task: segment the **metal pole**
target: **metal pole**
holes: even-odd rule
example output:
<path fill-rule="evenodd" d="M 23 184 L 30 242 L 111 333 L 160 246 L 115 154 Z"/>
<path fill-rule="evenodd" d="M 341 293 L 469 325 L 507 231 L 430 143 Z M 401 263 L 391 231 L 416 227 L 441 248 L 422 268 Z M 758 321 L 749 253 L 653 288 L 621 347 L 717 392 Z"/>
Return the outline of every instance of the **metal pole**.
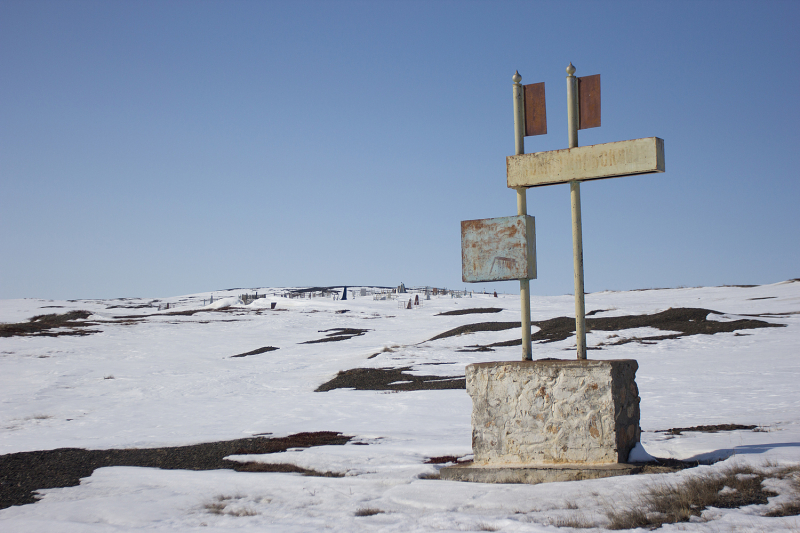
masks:
<path fill-rule="evenodd" d="M 523 89 L 520 84 L 521 78 L 517 70 L 513 76 L 514 120 L 515 144 L 515 155 L 524 154 L 524 142 L 525 122 L 523 94 Z M 522 336 L 522 360 L 532 360 L 531 341 L 530 296 L 530 284 L 528 279 L 520 279 L 521 322 Z M 527 215 L 526 188 L 516 188 L 518 215 Z"/>
<path fill-rule="evenodd" d="M 575 302 L 576 329 L 577 359 L 587 359 L 586 346 L 585 313 L 584 283 L 582 237 L 581 205 L 580 194 L 580 181 L 571 181 L 570 186 L 573 247 Z M 567 76 L 568 122 L 569 148 L 578 147 L 579 108 L 578 103 L 578 82 L 574 74 L 577 69 L 570 63 L 566 70 Z"/>

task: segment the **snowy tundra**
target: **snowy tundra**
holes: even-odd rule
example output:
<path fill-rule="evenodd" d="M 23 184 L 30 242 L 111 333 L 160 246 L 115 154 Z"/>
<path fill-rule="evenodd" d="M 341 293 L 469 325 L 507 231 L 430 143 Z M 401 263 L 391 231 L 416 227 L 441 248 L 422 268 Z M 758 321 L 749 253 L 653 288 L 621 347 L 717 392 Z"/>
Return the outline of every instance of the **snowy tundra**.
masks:
<path fill-rule="evenodd" d="M 1 532 L 238 531 L 489 531 L 522 532 L 570 530 L 572 526 L 609 527 L 608 512 L 636 507 L 650 487 L 723 471 L 735 464 L 770 469 L 800 465 L 800 282 L 790 281 L 764 286 L 662 289 L 587 294 L 586 306 L 591 318 L 651 315 L 670 309 L 695 308 L 710 310 L 707 321 L 753 320 L 782 327 L 745 328 L 727 332 L 688 334 L 651 327 L 588 332 L 589 359 L 637 359 L 642 433 L 640 456 L 701 462 L 701 466 L 674 472 L 540 485 L 499 485 L 452 482 L 435 479 L 440 466 L 426 461 L 447 455 L 468 461 L 471 453 L 471 401 L 464 389 L 402 390 L 402 378 L 384 390 L 360 390 L 350 387 L 316 391 L 344 370 L 406 368 L 408 374 L 455 379 L 473 362 L 519 359 L 520 346 L 487 346 L 521 337 L 519 327 L 429 339 L 454 328 L 474 323 L 520 321 L 519 295 L 476 294 L 459 298 L 437 295 L 408 310 L 399 302 L 351 295 L 347 299 L 282 297 L 286 289 L 231 290 L 200 294 L 172 298 L 58 301 L 32 299 L 0 300 L 0 324 L 22 324 L 39 315 L 86 311 L 80 318 L 53 329 L 0 337 L 0 454 L 67 448 L 99 450 L 177 446 L 258 436 L 282 437 L 302 432 L 334 431 L 352 438 L 346 444 L 308 447 L 261 455 L 235 455 L 231 460 L 282 463 L 341 476 L 327 477 L 289 473 L 238 472 L 231 469 L 197 471 L 115 466 L 99 468 L 75 486 L 40 490 L 38 502 L 0 509 Z M 800 531 L 800 516 L 766 517 L 770 509 L 793 497 L 788 480 L 768 479 L 773 494 L 767 503 L 731 508 L 707 508 L 687 522 L 663 526 L 663 531 Z M 572 296 L 540 297 L 532 296 L 533 322 L 572 315 Z M 574 358 L 575 336 L 534 341 L 534 358 Z M 722 424 L 756 426 L 755 430 L 667 432 L 663 430 Z M 497 312 L 440 315 L 444 312 L 478 308 L 500 308 Z M 239 297 L 244 291 L 267 295 L 245 305 Z M 311 342 L 351 331 L 330 342 Z M 240 357 L 264 347 L 278 348 Z"/>

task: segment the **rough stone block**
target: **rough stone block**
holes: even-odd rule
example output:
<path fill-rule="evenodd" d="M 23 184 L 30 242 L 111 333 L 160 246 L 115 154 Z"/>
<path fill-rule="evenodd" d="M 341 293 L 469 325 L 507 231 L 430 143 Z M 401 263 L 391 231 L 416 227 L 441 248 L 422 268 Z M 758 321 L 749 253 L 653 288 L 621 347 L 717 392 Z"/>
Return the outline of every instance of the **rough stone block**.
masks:
<path fill-rule="evenodd" d="M 551 360 L 480 363 L 466 366 L 466 389 L 473 401 L 472 438 L 475 466 L 501 465 L 570 464 L 600 464 L 625 463 L 631 450 L 640 439 L 638 390 L 634 377 L 638 366 L 635 360 Z"/>

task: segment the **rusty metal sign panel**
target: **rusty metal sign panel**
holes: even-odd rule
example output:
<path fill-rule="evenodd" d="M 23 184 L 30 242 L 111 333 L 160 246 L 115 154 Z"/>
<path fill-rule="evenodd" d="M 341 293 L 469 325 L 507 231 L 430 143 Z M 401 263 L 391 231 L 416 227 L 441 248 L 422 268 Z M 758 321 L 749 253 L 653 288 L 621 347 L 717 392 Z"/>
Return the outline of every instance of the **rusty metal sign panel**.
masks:
<path fill-rule="evenodd" d="M 534 217 L 526 215 L 520 215 L 509 217 L 465 221 L 461 221 L 462 256 L 462 281 L 467 282 L 478 282 L 529 279 L 535 279 L 537 274 L 536 266 L 535 223 Z"/>
<path fill-rule="evenodd" d="M 579 129 L 584 129 L 597 127 L 601 127 L 601 105 L 600 74 L 578 78 L 579 122 Z"/>
<path fill-rule="evenodd" d="M 507 157 L 507 184 L 508 188 L 532 187 L 579 181 L 608 178 L 632 175 L 664 172 L 664 140 L 655 137 L 608 143 L 551 151 L 511 156 Z"/>
<path fill-rule="evenodd" d="M 525 136 L 531 136 L 547 134 L 546 115 L 545 88 L 544 82 L 523 86 L 524 94 L 525 128 Z"/>

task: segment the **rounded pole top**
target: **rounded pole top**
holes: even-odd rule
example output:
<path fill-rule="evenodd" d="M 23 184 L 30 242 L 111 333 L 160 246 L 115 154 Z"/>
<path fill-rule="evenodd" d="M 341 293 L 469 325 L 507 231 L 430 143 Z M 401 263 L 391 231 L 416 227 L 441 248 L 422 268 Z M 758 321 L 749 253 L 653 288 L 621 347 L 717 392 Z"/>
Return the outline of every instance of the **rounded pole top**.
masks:
<path fill-rule="evenodd" d="M 566 69 L 568 76 L 573 76 L 576 71 L 576 68 L 572 65 L 571 61 Z"/>
<path fill-rule="evenodd" d="M 512 80 L 515 84 L 520 82 L 522 78 L 518 71 L 518 69 L 512 77 Z"/>

